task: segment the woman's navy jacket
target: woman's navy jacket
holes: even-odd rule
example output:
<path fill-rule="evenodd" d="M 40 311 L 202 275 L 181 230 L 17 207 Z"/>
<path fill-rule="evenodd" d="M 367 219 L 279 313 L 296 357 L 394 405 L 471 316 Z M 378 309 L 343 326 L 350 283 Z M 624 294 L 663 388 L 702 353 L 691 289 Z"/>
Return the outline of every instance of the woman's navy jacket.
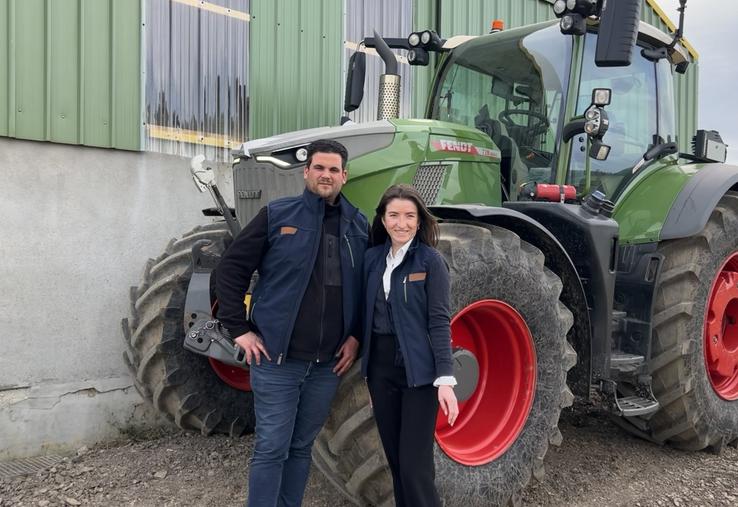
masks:
<path fill-rule="evenodd" d="M 409 248 L 402 263 L 392 272 L 388 302 L 394 330 L 397 336 L 406 371 L 408 386 L 420 386 L 430 384 L 439 376 L 453 375 L 453 367 L 450 342 L 449 291 L 449 272 L 446 262 L 438 251 L 422 242 L 416 236 Z M 364 259 L 363 345 L 362 374 L 367 377 L 371 348 L 372 321 L 375 302 L 386 266 L 386 258 L 391 244 L 388 240 L 384 245 L 374 247 L 367 250 Z"/>

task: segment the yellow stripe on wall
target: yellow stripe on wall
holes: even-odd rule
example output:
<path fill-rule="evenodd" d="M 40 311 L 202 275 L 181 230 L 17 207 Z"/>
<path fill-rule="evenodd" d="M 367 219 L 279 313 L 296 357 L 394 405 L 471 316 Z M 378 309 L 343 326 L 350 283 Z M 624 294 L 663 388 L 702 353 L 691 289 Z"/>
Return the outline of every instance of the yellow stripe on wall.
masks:
<path fill-rule="evenodd" d="M 152 138 L 196 144 L 212 146 L 223 148 L 230 148 L 238 146 L 243 142 L 240 140 L 235 140 L 223 135 L 199 132 L 190 130 L 149 124 L 147 126 L 148 136 Z"/>
<path fill-rule="evenodd" d="M 251 18 L 250 14 L 248 13 L 228 8 L 209 2 L 198 0 L 171 0 L 174 2 L 186 5 L 204 10 L 215 13 L 249 22 Z"/>

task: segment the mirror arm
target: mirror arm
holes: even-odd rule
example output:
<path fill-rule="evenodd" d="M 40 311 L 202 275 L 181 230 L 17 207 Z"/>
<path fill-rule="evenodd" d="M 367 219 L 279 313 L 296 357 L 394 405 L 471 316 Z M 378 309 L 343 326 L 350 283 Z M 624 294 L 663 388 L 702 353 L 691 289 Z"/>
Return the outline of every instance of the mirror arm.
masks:
<path fill-rule="evenodd" d="M 580 134 L 585 132 L 584 127 L 586 120 L 583 118 L 579 119 L 575 119 L 566 124 L 563 129 L 563 142 L 569 142 L 575 135 Z"/>

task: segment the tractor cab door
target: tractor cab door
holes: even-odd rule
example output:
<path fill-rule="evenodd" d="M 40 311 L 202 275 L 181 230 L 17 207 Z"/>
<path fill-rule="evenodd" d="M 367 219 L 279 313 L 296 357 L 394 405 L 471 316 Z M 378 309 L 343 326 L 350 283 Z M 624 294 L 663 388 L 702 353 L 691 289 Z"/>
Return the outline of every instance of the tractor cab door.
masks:
<path fill-rule="evenodd" d="M 631 65 L 627 67 L 598 67 L 594 64 L 597 33 L 588 33 L 585 38 L 580 85 L 577 100 L 576 115 L 583 114 L 591 102 L 591 93 L 594 88 L 608 88 L 612 90 L 611 104 L 605 108 L 611 122 L 602 142 L 611 146 L 609 157 L 603 161 L 588 159 L 587 136 L 583 134 L 575 136 L 573 140 L 567 183 L 574 185 L 582 193 L 599 189 L 614 201 L 632 178 L 632 170 L 655 141 L 661 142 L 675 139 L 673 80 L 671 66 L 666 60 L 650 61 L 643 57 L 639 46 L 634 50 Z M 590 185 L 586 180 L 586 163 L 590 164 Z"/>

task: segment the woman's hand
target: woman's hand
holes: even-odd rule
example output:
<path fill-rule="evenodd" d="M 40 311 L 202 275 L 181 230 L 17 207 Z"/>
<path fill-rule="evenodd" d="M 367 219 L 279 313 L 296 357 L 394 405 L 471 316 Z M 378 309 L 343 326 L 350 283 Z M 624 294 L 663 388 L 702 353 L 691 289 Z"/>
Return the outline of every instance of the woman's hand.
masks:
<path fill-rule="evenodd" d="M 449 425 L 453 426 L 454 423 L 459 413 L 457 400 L 454 392 L 452 386 L 446 385 L 442 385 L 438 387 L 438 399 L 440 407 L 443 412 L 448 418 Z"/>

